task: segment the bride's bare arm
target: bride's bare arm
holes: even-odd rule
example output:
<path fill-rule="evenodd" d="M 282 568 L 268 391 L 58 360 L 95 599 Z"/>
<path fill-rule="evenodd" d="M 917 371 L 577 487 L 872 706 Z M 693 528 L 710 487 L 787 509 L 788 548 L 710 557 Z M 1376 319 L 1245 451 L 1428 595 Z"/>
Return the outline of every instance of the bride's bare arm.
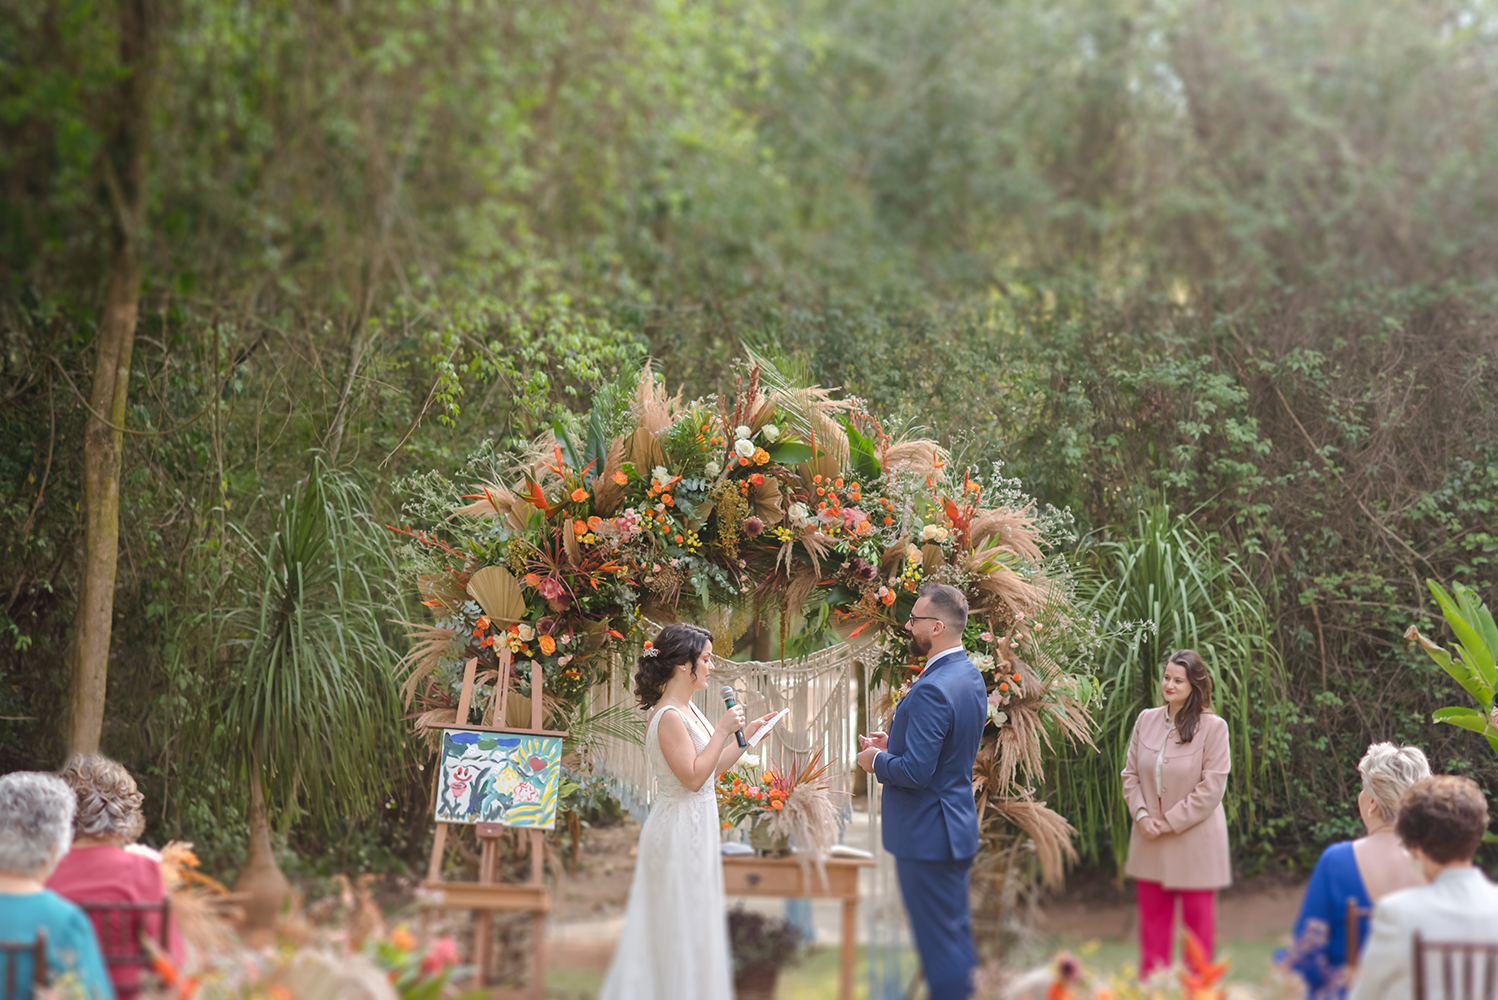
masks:
<path fill-rule="evenodd" d="M 677 711 L 666 711 L 658 725 L 658 736 L 662 753 L 675 776 L 690 790 L 695 792 L 717 773 L 717 765 L 723 754 L 725 740 L 731 740 L 733 733 L 743 725 L 744 713 L 742 707 L 734 707 L 723 714 L 701 753 L 697 752 L 682 716 Z"/>

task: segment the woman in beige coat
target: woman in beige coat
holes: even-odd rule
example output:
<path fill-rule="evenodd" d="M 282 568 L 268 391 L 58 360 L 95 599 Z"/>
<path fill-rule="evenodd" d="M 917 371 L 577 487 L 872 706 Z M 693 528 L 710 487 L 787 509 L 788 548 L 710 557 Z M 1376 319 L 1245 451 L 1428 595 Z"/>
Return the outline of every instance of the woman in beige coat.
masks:
<path fill-rule="evenodd" d="M 1161 688 L 1164 706 L 1143 711 L 1136 721 L 1122 774 L 1124 795 L 1133 821 L 1125 875 L 1136 879 L 1142 978 L 1171 963 L 1176 903 L 1179 898 L 1183 923 L 1210 955 L 1215 947 L 1216 891 L 1232 882 L 1226 821 L 1222 801 L 1230 768 L 1229 730 L 1225 721 L 1211 711 L 1211 681 L 1201 657 L 1192 649 L 1174 652 L 1164 667 Z"/>

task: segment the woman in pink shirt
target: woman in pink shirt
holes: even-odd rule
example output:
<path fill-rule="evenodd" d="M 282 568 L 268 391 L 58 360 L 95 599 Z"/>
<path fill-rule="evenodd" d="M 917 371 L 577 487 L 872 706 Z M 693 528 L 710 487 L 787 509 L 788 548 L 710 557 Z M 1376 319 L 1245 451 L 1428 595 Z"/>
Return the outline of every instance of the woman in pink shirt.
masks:
<path fill-rule="evenodd" d="M 125 848 L 143 832 L 142 797 L 131 774 L 121 765 L 100 755 L 74 755 L 59 775 L 73 790 L 78 800 L 72 846 L 46 883 L 47 888 L 87 910 L 92 903 L 158 904 L 167 896 L 157 859 Z M 128 914 L 104 911 L 90 914 L 105 957 L 143 953 L 143 945 L 131 935 L 132 922 Z M 132 997 L 140 990 L 140 966 L 110 964 L 109 972 L 120 998 Z M 137 931 L 159 941 L 160 918 L 149 914 Z M 178 933 L 168 920 L 170 954 L 180 964 L 183 951 Z"/>

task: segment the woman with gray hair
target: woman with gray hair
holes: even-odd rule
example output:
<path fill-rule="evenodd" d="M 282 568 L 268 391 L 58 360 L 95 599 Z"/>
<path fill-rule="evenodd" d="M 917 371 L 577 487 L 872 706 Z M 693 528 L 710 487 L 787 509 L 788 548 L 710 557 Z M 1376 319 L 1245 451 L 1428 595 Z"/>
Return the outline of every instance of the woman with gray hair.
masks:
<path fill-rule="evenodd" d="M 1403 793 L 1431 774 L 1427 759 L 1419 748 L 1383 742 L 1371 745 L 1357 767 L 1363 783 L 1357 801 L 1366 836 L 1333 844 L 1322 853 L 1308 884 L 1295 930 L 1293 950 L 1284 959 L 1305 982 L 1311 997 L 1342 997 L 1347 991 L 1348 902 L 1353 899 L 1360 911 L 1369 912 L 1375 902 L 1395 891 L 1423 884 L 1394 830 Z M 1359 916 L 1357 941 L 1367 942 L 1367 917 Z"/>
<path fill-rule="evenodd" d="M 87 910 L 95 904 L 130 904 L 143 907 L 160 905 L 166 896 L 158 856 L 150 849 L 132 845 L 144 828 L 141 794 L 127 768 L 102 755 L 90 754 L 71 757 L 59 775 L 77 797 L 77 809 L 73 821 L 73 845 L 47 883 L 47 887 Z M 141 913 L 115 908 L 92 909 L 97 939 L 111 955 L 138 956 L 142 934 L 159 941 L 161 916 L 156 912 Z M 137 964 L 112 964 L 109 972 L 120 997 L 132 996 L 139 990 L 141 970 Z M 169 920 L 169 949 L 175 961 L 182 961 L 182 946 L 175 925 Z"/>
<path fill-rule="evenodd" d="M 89 1000 L 115 997 L 91 924 L 82 910 L 45 887 L 44 881 L 70 847 L 76 799 L 68 786 L 52 774 L 16 772 L 0 777 L 0 940 L 31 942 L 45 931 L 50 978 L 54 987 L 73 982 Z M 33 977 L 30 956 L 22 956 L 16 968 L 16 983 L 30 984 Z M 21 999 L 30 998 L 29 985 L 22 985 Z"/>

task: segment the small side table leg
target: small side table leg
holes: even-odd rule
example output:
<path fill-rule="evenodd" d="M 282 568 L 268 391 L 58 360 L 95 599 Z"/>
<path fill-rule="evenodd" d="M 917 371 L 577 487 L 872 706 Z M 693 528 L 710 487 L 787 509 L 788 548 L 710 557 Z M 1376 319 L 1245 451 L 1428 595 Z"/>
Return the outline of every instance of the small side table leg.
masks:
<path fill-rule="evenodd" d="M 839 995 L 840 1000 L 852 1000 L 854 971 L 857 942 L 857 914 L 858 902 L 856 898 L 847 898 L 843 902 L 842 936 L 840 957 L 841 961 Z"/>

